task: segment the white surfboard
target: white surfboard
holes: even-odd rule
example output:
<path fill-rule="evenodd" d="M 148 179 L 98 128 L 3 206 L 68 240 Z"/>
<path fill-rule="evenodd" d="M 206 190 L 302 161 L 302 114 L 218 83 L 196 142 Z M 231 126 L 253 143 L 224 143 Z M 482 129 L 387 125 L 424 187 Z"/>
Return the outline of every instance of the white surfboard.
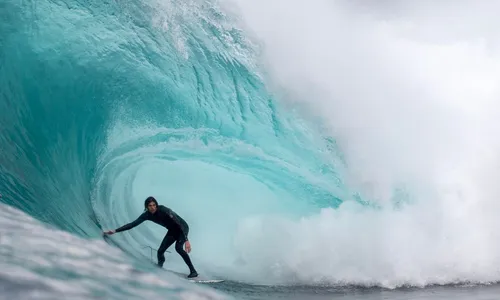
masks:
<path fill-rule="evenodd" d="M 188 278 L 188 280 L 192 282 L 203 283 L 218 283 L 223 282 L 226 280 L 214 279 L 202 279 L 192 278 Z"/>
<path fill-rule="evenodd" d="M 164 269 L 164 270 L 174 274 L 184 279 L 188 280 L 192 282 L 201 283 L 220 283 L 226 281 L 221 279 L 208 278 L 199 274 L 197 277 L 193 278 L 188 278 L 186 274 L 180 273 L 172 270 L 166 269 Z"/>

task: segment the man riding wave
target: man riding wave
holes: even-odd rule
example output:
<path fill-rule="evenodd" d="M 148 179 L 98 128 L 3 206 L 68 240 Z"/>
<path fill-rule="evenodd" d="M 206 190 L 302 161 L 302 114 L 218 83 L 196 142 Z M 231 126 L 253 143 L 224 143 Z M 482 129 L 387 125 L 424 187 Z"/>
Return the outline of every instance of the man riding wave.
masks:
<path fill-rule="evenodd" d="M 163 267 L 165 260 L 164 252 L 175 242 L 176 242 L 175 248 L 177 252 L 183 259 L 190 271 L 188 278 L 198 277 L 198 274 L 194 267 L 188 254 L 191 250 L 191 246 L 188 239 L 189 227 L 185 220 L 183 219 L 172 210 L 164 205 L 159 205 L 157 201 L 154 197 L 151 196 L 146 199 L 144 204 L 145 210 L 137 219 L 114 230 L 105 231 L 104 234 L 111 235 L 118 232 L 129 230 L 147 220 L 151 221 L 168 229 L 167 233 L 161 243 L 157 253 L 158 263 L 158 267 Z M 183 245 L 185 245 L 186 250 L 183 249 Z"/>

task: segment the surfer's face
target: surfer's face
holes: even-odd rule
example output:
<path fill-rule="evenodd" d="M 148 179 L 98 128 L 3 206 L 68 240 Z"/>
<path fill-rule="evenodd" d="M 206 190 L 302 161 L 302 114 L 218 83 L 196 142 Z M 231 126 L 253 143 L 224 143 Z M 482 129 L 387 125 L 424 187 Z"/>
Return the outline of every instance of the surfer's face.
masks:
<path fill-rule="evenodd" d="M 148 207 L 147 208 L 150 213 L 155 213 L 157 209 L 157 207 L 155 203 L 156 202 L 151 201 L 148 205 Z"/>

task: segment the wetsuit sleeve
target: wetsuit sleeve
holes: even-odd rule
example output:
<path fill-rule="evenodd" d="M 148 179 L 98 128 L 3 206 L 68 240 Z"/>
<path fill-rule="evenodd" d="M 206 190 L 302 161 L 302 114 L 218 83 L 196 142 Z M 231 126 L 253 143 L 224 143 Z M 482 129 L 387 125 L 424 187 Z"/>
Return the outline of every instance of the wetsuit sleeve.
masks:
<path fill-rule="evenodd" d="M 115 232 L 119 232 L 128 230 L 133 228 L 140 224 L 146 220 L 146 215 L 147 214 L 143 213 L 135 220 L 116 229 Z"/>
<path fill-rule="evenodd" d="M 178 226 L 182 236 L 185 240 L 186 241 L 188 241 L 188 234 L 189 230 L 186 222 L 177 215 L 174 211 L 167 207 L 163 206 L 162 205 L 162 209 L 164 209 L 167 214 L 174 222 Z"/>

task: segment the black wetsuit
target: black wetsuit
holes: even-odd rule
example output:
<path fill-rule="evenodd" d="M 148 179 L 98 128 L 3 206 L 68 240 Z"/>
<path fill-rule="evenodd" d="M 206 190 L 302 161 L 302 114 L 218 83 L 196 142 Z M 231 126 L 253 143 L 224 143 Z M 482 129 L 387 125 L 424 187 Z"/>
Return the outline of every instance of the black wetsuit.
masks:
<path fill-rule="evenodd" d="M 197 273 L 188 255 L 183 248 L 184 243 L 188 240 L 189 227 L 185 220 L 183 219 L 169 208 L 158 204 L 157 211 L 153 214 L 148 211 L 146 211 L 142 214 L 134 221 L 116 229 L 115 232 L 119 232 L 131 229 L 145 221 L 148 220 L 165 227 L 168 231 L 163 240 L 157 252 L 158 264 L 161 267 L 165 261 L 164 252 L 176 241 L 175 249 L 189 267 L 191 273 Z"/>

